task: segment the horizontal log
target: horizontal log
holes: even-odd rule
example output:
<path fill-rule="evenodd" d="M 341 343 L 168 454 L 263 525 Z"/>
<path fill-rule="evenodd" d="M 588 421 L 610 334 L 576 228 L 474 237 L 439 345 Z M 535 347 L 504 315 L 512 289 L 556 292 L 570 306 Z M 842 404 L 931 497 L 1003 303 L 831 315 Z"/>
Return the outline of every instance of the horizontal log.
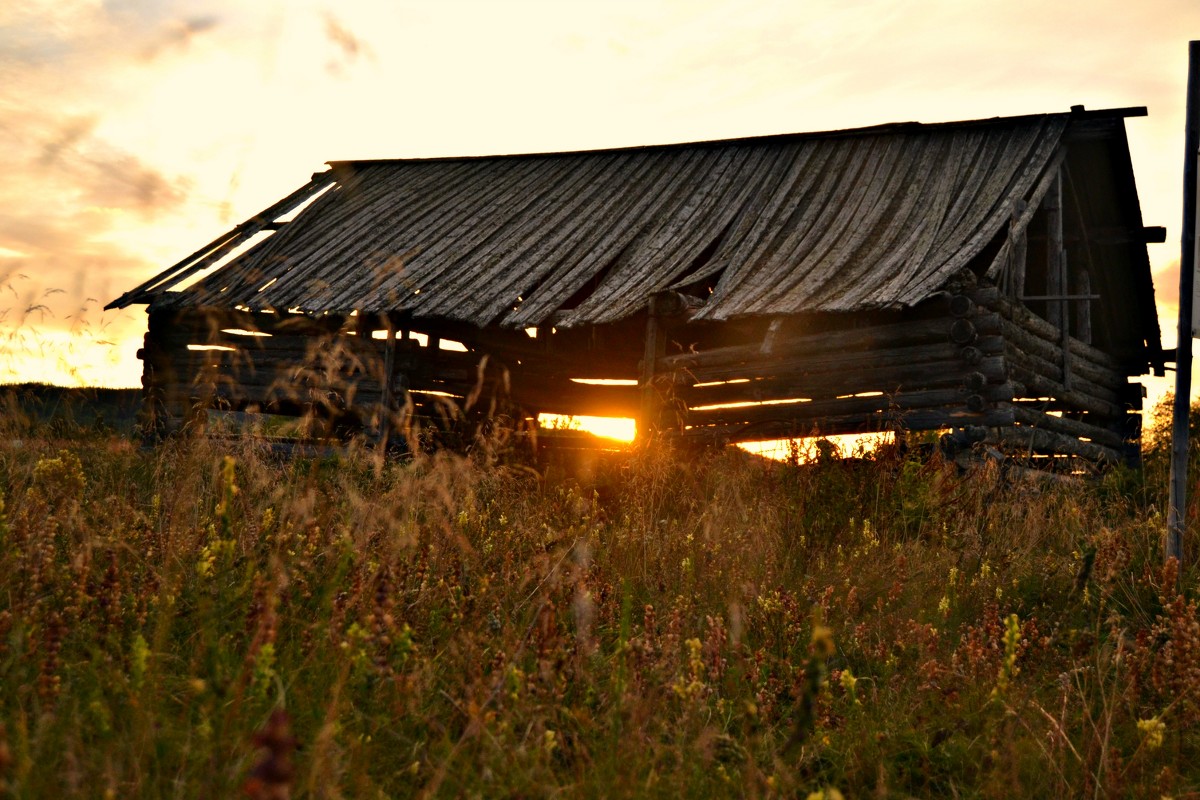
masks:
<path fill-rule="evenodd" d="M 375 377 L 362 375 L 354 376 L 332 376 L 309 373 L 297 375 L 281 375 L 266 373 L 224 373 L 213 370 L 190 376 L 180 375 L 173 381 L 181 385 L 194 387 L 201 392 L 206 387 L 214 386 L 233 387 L 237 386 L 267 388 L 297 392 L 323 389 L 323 390 L 344 392 L 382 386 L 382 382 Z"/>
<path fill-rule="evenodd" d="M 760 378 L 828 374 L 847 376 L 852 373 L 894 369 L 899 365 L 911 365 L 915 367 L 931 362 L 944 365 L 953 371 L 963 371 L 977 358 L 1001 353 L 1002 341 L 997 335 L 980 338 L 964 353 L 965 348 L 948 342 L 883 349 L 879 351 L 822 353 L 816 354 L 795 353 L 791 357 L 755 359 L 744 362 L 728 362 L 716 365 L 701 364 L 688 368 L 675 370 L 673 380 L 682 386 L 744 378 Z"/>
<path fill-rule="evenodd" d="M 959 408 L 912 409 L 905 414 L 898 425 L 895 419 L 883 414 L 871 415 L 856 414 L 829 416 L 819 420 L 768 420 L 751 423 L 740 423 L 707 426 L 697 425 L 683 431 L 680 435 L 687 439 L 709 440 L 719 443 L 729 443 L 850 434 L 877 433 L 896 429 L 913 430 L 933 430 L 969 426 L 989 427 L 1010 425 L 1014 422 L 1010 408 L 1000 407 L 975 413 Z"/>
<path fill-rule="evenodd" d="M 951 360 L 910 363 L 895 359 L 885 364 L 876 363 L 869 367 L 853 365 L 816 372 L 798 369 L 744 383 L 727 383 L 715 386 L 691 387 L 676 387 L 676 394 L 691 407 L 719 403 L 769 400 L 802 397 L 814 399 L 873 391 L 879 391 L 889 394 L 938 388 L 951 388 L 972 383 L 974 391 L 980 391 L 988 382 L 1003 383 L 1007 378 L 1006 364 L 1001 356 L 987 356 L 972 365 L 956 357 Z M 956 348 L 946 345 L 952 353 Z"/>
<path fill-rule="evenodd" d="M 1098 427 L 1089 423 L 1061 416 L 1046 414 L 1033 409 L 1014 406 L 1014 416 L 1017 422 L 1035 428 L 1042 428 L 1075 437 L 1089 439 L 1099 444 L 1118 449 L 1126 445 L 1127 441 L 1120 435 L 1110 430 Z"/>
<path fill-rule="evenodd" d="M 228 355 L 237 354 L 247 357 L 268 358 L 297 361 L 319 359 L 326 360 L 349 359 L 382 362 L 385 356 L 385 342 L 373 340 L 357 341 L 351 338 L 319 338 L 288 337 L 280 340 L 262 338 L 241 340 L 223 338 L 209 341 L 190 339 L 170 343 L 163 349 L 170 353 L 190 353 L 205 352 L 215 354 L 224 353 Z M 191 349 L 190 345 L 205 349 Z"/>
<path fill-rule="evenodd" d="M 1059 382 L 1041 375 L 1021 365 L 1009 363 L 1009 373 L 1015 385 L 1015 393 L 1017 397 L 1050 397 L 1058 401 L 1062 409 L 1085 411 L 1111 417 L 1119 417 L 1125 413 L 1125 409 L 1116 403 L 1089 395 L 1077 389 L 1068 389 Z"/>
<path fill-rule="evenodd" d="M 954 320 L 945 317 L 800 336 L 777 337 L 774 341 L 769 359 L 761 354 L 761 343 L 710 349 L 700 353 L 686 353 L 664 357 L 660 362 L 660 371 L 687 370 L 786 359 L 798 356 L 837 355 L 856 351 L 894 349 L 901 346 L 948 342 Z M 1000 318 L 994 314 L 971 320 L 979 334 L 997 333 Z"/>
<path fill-rule="evenodd" d="M 193 403 L 215 404 L 224 403 L 260 403 L 287 402 L 305 405 L 319 404 L 349 407 L 359 405 L 379 405 L 382 399 L 382 391 L 376 388 L 344 392 L 316 388 L 302 391 L 282 390 L 277 387 L 234 385 L 222 385 L 202 386 L 177 384 L 165 387 L 169 398 L 186 398 Z"/>
<path fill-rule="evenodd" d="M 1006 353 L 1007 360 L 1012 369 L 1020 368 L 1057 382 L 1061 382 L 1062 371 L 1060 366 L 1032 354 L 1011 348 Z M 1096 384 L 1078 375 L 1071 375 L 1071 389 L 1113 404 L 1118 404 L 1122 401 L 1120 387 L 1112 388 Z"/>
<path fill-rule="evenodd" d="M 1025 306 L 1002 295 L 991 287 L 983 287 L 964 291 L 977 303 L 994 310 L 1028 331 L 1051 343 L 1061 342 L 1062 332 L 1058 327 L 1039 317 Z M 1129 374 L 1114 357 L 1095 347 L 1069 336 L 1069 346 L 1072 353 L 1117 373 L 1125 375 Z"/>
<path fill-rule="evenodd" d="M 1061 347 L 1061 342 L 1050 342 L 1030 332 L 1013 322 L 1001 319 L 1001 332 L 1004 338 L 1010 342 L 1011 346 L 1061 367 L 1064 352 Z M 1070 360 L 1070 368 L 1072 375 L 1077 375 L 1099 385 L 1115 388 L 1128 383 L 1128 376 L 1121 372 L 1113 370 L 1071 353 Z"/>
<path fill-rule="evenodd" d="M 536 409 L 540 412 L 574 415 L 636 417 L 640 412 L 643 400 L 642 390 L 635 386 L 601 386 L 570 383 L 543 384 L 515 381 L 511 385 L 511 400 L 519 405 Z"/>
<path fill-rule="evenodd" d="M 334 395 L 342 397 L 382 397 L 383 387 L 377 381 L 371 380 L 348 381 L 343 384 L 315 383 L 306 385 L 290 381 L 277 381 L 265 380 L 249 383 L 245 381 L 223 380 L 197 381 L 177 380 L 158 384 L 163 390 L 193 397 L 203 397 L 214 391 L 252 395 L 297 398 L 318 395 Z M 424 381 L 424 383 L 408 383 L 407 389 L 414 392 L 441 392 L 463 397 L 474 391 L 480 385 L 474 381 Z M 481 393 L 489 396 L 503 393 L 502 384 L 489 380 L 483 384 Z"/>
<path fill-rule="evenodd" d="M 316 349 L 266 346 L 262 347 L 246 347 L 233 350 L 190 350 L 182 347 L 165 355 L 176 364 L 190 365 L 249 364 L 284 368 L 297 366 L 318 367 L 338 367 L 344 365 L 359 369 L 382 370 L 386 355 L 384 347 L 334 344 L 327 343 Z M 485 355 L 475 352 L 410 350 L 398 348 L 393 359 L 396 371 L 423 369 L 437 370 L 446 368 L 475 370 L 484 363 Z M 488 370 L 503 370 L 505 366 L 493 359 L 487 359 Z"/>
<path fill-rule="evenodd" d="M 1027 427 L 1005 427 L 990 431 L 986 440 L 991 443 L 1012 448 L 1019 448 L 1027 452 L 1076 456 L 1095 461 L 1102 461 L 1116 463 L 1122 461 L 1122 455 L 1118 450 L 1093 442 L 1083 442 L 1072 436 L 1041 428 Z"/>
<path fill-rule="evenodd" d="M 854 397 L 830 400 L 821 400 L 805 403 L 758 405 L 704 411 L 692 410 L 688 411 L 688 423 L 695 425 L 744 423 L 784 418 L 802 420 L 817 420 L 827 417 L 889 413 L 901 419 L 906 411 L 924 408 L 959 408 L 968 412 L 967 404 L 975 397 L 984 404 L 1011 401 L 1013 387 L 1007 384 L 990 386 L 978 395 L 970 395 L 962 390 L 946 389 L 903 393 L 893 396 Z"/>
<path fill-rule="evenodd" d="M 236 329 L 269 333 L 275 335 L 310 336 L 327 336 L 336 334 L 345 327 L 345 319 L 339 316 L 310 317 L 306 315 L 290 314 L 256 314 L 232 311 L 219 314 L 190 314 L 171 320 L 164 321 L 154 327 L 155 338 L 171 339 L 187 336 L 205 337 L 219 334 L 222 329 Z"/>
<path fill-rule="evenodd" d="M 382 360 L 386 351 L 386 343 L 378 340 L 359 340 L 353 337 L 277 337 L 267 338 L 250 338 L 242 340 L 227 338 L 210 341 L 190 339 L 167 343 L 162 349 L 168 352 L 200 352 L 225 353 L 234 352 L 250 356 L 267 357 L 273 355 L 280 358 L 297 359 L 350 355 L 355 357 Z M 221 350 L 210 348 L 229 348 Z M 202 349 L 190 349 L 194 346 Z"/>
<path fill-rule="evenodd" d="M 382 382 L 384 377 L 381 365 L 364 365 L 360 367 L 333 371 L 320 364 L 282 364 L 275 362 L 222 363 L 202 359 L 190 360 L 176 364 L 168 371 L 182 379 L 204 382 L 219 381 L 223 382 L 320 384 L 327 383 L 346 385 L 364 381 Z M 460 368 L 424 363 L 416 366 L 404 364 L 398 365 L 393 380 L 405 380 L 411 386 L 427 383 L 449 382 L 471 386 L 480 380 L 478 364 Z M 483 377 L 486 381 L 502 380 L 500 373 L 485 370 Z"/>
<path fill-rule="evenodd" d="M 225 353 L 218 351 L 193 351 L 173 360 L 172 366 L 177 372 L 196 374 L 206 370 L 225 371 L 235 370 L 250 373 L 270 373 L 291 374 L 299 372 L 337 374 L 383 374 L 383 362 L 364 362 L 350 359 L 328 362 L 318 360 L 290 359 L 244 353 Z"/>

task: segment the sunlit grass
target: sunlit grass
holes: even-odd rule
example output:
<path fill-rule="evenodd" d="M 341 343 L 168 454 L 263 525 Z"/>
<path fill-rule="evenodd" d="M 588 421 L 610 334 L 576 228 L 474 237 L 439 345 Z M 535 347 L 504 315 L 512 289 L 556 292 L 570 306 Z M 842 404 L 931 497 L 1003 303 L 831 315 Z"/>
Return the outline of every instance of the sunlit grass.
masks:
<path fill-rule="evenodd" d="M 685 460 L 670 448 L 645 448 L 557 477 L 479 447 L 471 458 L 438 453 L 395 463 L 353 443 L 335 458 L 284 460 L 265 454 L 254 441 L 174 440 L 147 451 L 124 439 L 31 422 L 11 413 L 0 421 L 0 795 L 17 797 L 300 797 L 513 796 L 809 797 L 830 788 L 847 797 L 1181 797 L 1200 789 L 1200 619 L 1189 569 L 1180 584 L 1159 563 L 1164 444 L 1153 435 L 1145 475 L 1117 471 L 1092 483 L 1022 482 L 987 464 L 971 472 L 885 447 L 852 462 L 772 463 L 733 450 Z"/>

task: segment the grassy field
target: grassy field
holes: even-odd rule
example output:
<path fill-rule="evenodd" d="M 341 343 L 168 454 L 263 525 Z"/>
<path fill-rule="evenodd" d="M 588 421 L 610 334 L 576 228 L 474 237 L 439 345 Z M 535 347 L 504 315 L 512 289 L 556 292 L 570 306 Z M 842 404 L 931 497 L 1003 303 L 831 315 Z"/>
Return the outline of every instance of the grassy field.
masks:
<path fill-rule="evenodd" d="M 655 448 L 595 465 L 586 476 L 539 472 L 484 449 L 469 458 L 427 455 L 400 465 L 356 451 L 337 459 L 278 461 L 246 445 L 175 441 L 151 452 L 96 426 L 70 430 L 9 422 L 0 443 L 0 795 L 15 797 L 503 797 L 507 796 L 992 797 L 1183 797 L 1200 793 L 1200 626 L 1193 569 L 1181 577 L 1159 563 L 1165 478 L 1161 444 L 1152 443 L 1144 475 L 1120 471 L 1077 485 L 1013 478 L 988 465 L 970 473 L 886 451 L 856 462 L 770 463 L 734 451 L 687 463 Z"/>

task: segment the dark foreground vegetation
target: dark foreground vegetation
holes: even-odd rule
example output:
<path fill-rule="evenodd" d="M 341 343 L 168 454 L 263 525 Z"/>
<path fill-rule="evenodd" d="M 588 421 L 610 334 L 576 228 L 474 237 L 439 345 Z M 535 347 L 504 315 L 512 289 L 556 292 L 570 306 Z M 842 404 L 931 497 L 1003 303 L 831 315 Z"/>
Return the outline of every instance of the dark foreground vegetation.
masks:
<path fill-rule="evenodd" d="M 277 460 L 247 445 L 180 440 L 149 451 L 92 425 L 72 431 L 8 417 L 0 451 L 0 797 L 67 797 L 745 796 L 756 797 L 1182 797 L 1200 791 L 1200 624 L 1193 572 L 1160 565 L 1165 479 L 1162 444 L 1152 442 L 1144 475 L 1118 471 L 1078 485 L 1010 477 L 992 464 L 964 474 L 953 465 L 883 453 L 857 463 L 769 464 L 733 451 L 686 464 L 657 449 L 596 465 L 585 475 L 535 471 L 483 448 L 473 457 L 427 456 L 385 464 L 365 450 L 326 460 Z"/>

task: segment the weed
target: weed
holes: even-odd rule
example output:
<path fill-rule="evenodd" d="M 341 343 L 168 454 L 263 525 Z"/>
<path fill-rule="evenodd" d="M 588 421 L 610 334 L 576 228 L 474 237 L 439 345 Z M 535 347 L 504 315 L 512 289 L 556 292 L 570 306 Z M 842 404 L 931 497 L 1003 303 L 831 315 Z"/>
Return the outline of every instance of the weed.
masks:
<path fill-rule="evenodd" d="M 12 797 L 72 796 L 94 786 L 119 797 L 196 796 L 308 797 L 593 795 L 598 796 L 1177 796 L 1200 789 L 1200 616 L 1192 572 L 1158 568 L 1160 521 L 1149 482 L 1060 485 L 1009 483 L 991 468 L 964 475 L 952 464 L 888 456 L 851 462 L 770 464 L 737 452 L 682 463 L 669 450 L 651 449 L 597 464 L 587 479 L 545 478 L 492 457 L 423 455 L 395 464 L 354 449 L 333 459 L 278 461 L 253 444 L 180 439 L 143 452 L 106 433 L 39 437 L 26 428 L 20 446 L 0 444 L 0 790 Z"/>

